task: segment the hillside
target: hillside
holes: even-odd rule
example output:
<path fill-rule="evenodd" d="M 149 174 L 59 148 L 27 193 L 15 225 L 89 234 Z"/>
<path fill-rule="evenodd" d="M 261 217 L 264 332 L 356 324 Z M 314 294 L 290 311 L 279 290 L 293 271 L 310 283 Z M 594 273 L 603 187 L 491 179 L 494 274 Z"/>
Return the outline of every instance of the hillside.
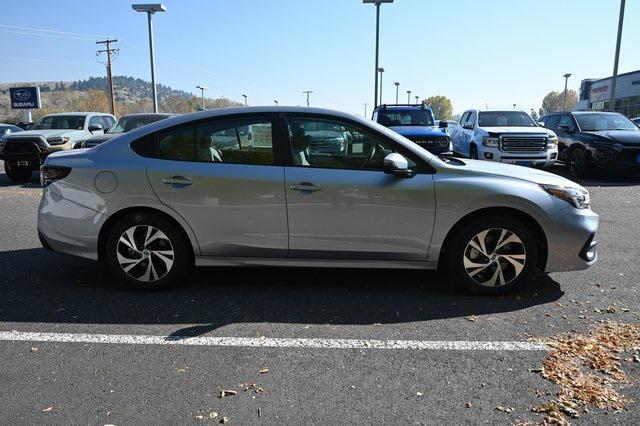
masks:
<path fill-rule="evenodd" d="M 86 79 L 75 81 L 56 81 L 0 83 L 0 121 L 21 121 L 21 112 L 10 108 L 9 88 L 22 86 L 35 85 L 40 86 L 43 108 L 39 110 L 33 110 L 34 119 L 48 113 L 77 110 L 96 110 L 109 112 L 108 83 L 106 77 L 90 77 Z M 151 99 L 151 83 L 142 79 L 126 76 L 114 76 L 114 90 L 117 115 L 136 112 L 148 112 L 152 110 Z M 180 113 L 191 112 L 200 106 L 201 102 L 200 98 L 182 90 L 177 90 L 158 83 L 157 88 L 161 111 Z M 222 98 L 217 99 L 205 99 L 206 108 L 216 108 L 241 105 L 240 103 Z"/>

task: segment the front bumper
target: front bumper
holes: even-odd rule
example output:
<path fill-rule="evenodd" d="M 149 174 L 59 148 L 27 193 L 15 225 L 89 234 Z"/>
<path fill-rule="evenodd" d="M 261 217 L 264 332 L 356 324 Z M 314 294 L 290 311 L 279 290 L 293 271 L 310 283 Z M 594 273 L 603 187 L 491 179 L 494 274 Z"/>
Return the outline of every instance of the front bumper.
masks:
<path fill-rule="evenodd" d="M 548 253 L 545 271 L 550 272 L 570 271 L 586 269 L 597 262 L 597 231 L 599 223 L 599 216 L 590 209 L 577 209 L 569 205 L 553 214 L 552 223 L 545 230 L 548 246 Z"/>
<path fill-rule="evenodd" d="M 615 149 L 612 147 L 600 147 L 602 148 L 597 148 L 592 151 L 592 164 L 598 168 L 605 170 L 624 173 L 627 174 L 640 174 L 640 147 L 636 148 L 627 147 L 620 149 Z"/>
<path fill-rule="evenodd" d="M 550 167 L 554 165 L 558 156 L 558 151 L 555 149 L 542 152 L 536 152 L 532 153 L 520 152 L 516 153 L 512 152 L 506 152 L 494 147 L 487 147 L 482 145 L 478 147 L 478 158 L 482 160 L 494 161 L 503 163 L 528 166 L 537 168 Z"/>
<path fill-rule="evenodd" d="M 107 216 L 67 200 L 53 192 L 48 188 L 44 188 L 39 210 L 37 227 L 40 240 L 45 248 L 55 251 L 94 260 L 98 260 L 98 239 L 99 231 L 107 219 Z"/>

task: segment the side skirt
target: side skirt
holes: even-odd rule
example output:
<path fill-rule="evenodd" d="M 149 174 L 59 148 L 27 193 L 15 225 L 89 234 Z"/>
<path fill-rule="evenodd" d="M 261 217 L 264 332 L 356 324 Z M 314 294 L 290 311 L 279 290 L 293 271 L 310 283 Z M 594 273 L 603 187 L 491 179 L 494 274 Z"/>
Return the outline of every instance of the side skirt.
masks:
<path fill-rule="evenodd" d="M 196 256 L 195 261 L 196 266 L 200 267 L 223 266 L 274 266 L 297 267 L 336 268 L 366 268 L 389 269 L 427 269 L 432 270 L 437 268 L 437 262 L 396 261 L 380 260 L 344 260 L 322 259 L 286 259 L 264 258 L 221 257 L 201 256 Z"/>

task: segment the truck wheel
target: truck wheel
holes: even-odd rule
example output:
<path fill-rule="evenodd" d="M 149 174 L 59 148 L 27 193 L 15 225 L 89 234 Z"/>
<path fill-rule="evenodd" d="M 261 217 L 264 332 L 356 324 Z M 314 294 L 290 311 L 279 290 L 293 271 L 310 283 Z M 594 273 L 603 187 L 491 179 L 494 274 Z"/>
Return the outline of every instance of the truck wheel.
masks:
<path fill-rule="evenodd" d="M 446 256 L 449 272 L 454 279 L 471 293 L 489 295 L 497 295 L 510 292 L 520 287 L 529 279 L 537 264 L 538 256 L 534 234 L 520 221 L 510 216 L 501 215 L 492 217 L 487 216 L 468 221 L 453 236 L 446 250 Z"/>
<path fill-rule="evenodd" d="M 114 225 L 108 234 L 106 249 L 106 259 L 111 270 L 130 286 L 145 290 L 157 290 L 171 285 L 180 280 L 184 280 L 191 271 L 193 264 L 192 253 L 190 244 L 172 222 L 157 214 L 138 213 L 124 218 Z"/>
<path fill-rule="evenodd" d="M 17 182 L 24 182 L 30 180 L 32 173 L 32 169 L 28 167 L 15 167 L 17 166 L 11 167 L 5 161 L 4 165 L 4 169 L 6 174 L 12 181 Z"/>
<path fill-rule="evenodd" d="M 473 159 L 477 160 L 478 158 L 478 151 L 476 146 L 475 145 L 471 145 L 470 148 L 470 158 Z"/>
<path fill-rule="evenodd" d="M 582 178 L 586 177 L 590 174 L 591 168 L 591 163 L 588 152 L 583 148 L 578 147 L 571 150 L 568 155 L 567 162 L 571 176 L 578 178 Z"/>

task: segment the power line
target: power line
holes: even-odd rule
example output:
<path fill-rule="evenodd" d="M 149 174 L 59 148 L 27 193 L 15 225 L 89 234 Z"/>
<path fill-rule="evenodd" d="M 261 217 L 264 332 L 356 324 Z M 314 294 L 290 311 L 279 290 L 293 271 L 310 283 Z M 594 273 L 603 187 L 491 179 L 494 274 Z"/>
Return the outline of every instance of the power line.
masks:
<path fill-rule="evenodd" d="M 74 40 L 90 41 L 93 39 L 88 37 L 73 36 L 61 35 L 42 33 L 31 33 L 27 32 L 10 30 L 0 29 L 0 32 L 16 34 L 23 35 L 31 36 L 35 36 L 51 38 L 58 38 Z"/>
<path fill-rule="evenodd" d="M 26 30 L 46 32 L 60 34 L 83 36 L 95 38 L 97 37 L 99 38 L 108 37 L 104 35 L 89 34 L 70 32 L 54 30 L 41 28 L 29 27 L 10 25 L 4 24 L 0 24 L 0 27 L 11 28 L 15 29 Z"/>
<path fill-rule="evenodd" d="M 65 63 L 71 64 L 92 65 L 96 64 L 93 62 L 72 61 L 68 60 L 46 59 L 36 58 L 20 57 L 4 56 L 0 56 L 0 59 L 11 60 L 16 60 L 31 61 L 42 62 Z"/>

